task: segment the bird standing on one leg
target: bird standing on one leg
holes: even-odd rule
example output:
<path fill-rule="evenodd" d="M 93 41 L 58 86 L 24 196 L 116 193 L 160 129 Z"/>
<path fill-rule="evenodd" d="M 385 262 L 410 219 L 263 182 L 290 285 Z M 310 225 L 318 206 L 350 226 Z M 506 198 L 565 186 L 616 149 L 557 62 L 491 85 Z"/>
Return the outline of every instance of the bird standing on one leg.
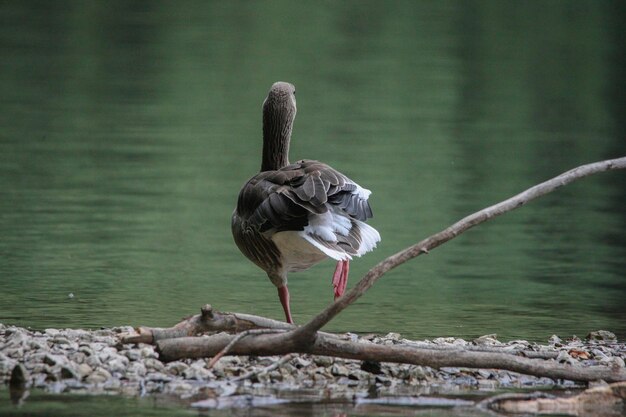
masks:
<path fill-rule="evenodd" d="M 241 189 L 232 219 L 232 231 L 236 244 L 244 255 L 265 271 L 277 290 L 288 322 L 293 323 L 290 310 L 287 273 L 304 270 L 327 258 L 336 259 L 337 265 L 332 280 L 335 299 L 344 294 L 347 284 L 350 260 L 372 250 L 380 240 L 379 232 L 364 222 L 373 215 L 368 202 L 370 192 L 326 164 L 312 160 L 301 160 L 293 164 L 288 161 L 289 144 L 296 112 L 295 87 L 287 82 L 278 82 L 273 84 L 263 104 L 263 150 L 261 172 L 250 179 Z"/>

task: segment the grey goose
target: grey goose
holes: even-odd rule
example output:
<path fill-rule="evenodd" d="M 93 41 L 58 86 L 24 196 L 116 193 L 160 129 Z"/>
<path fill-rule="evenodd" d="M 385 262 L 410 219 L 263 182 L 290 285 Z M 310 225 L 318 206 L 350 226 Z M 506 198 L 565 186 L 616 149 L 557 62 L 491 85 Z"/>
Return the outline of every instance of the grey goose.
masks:
<path fill-rule="evenodd" d="M 266 272 L 272 283 L 276 286 L 287 322 L 293 323 L 290 309 L 287 273 L 305 270 L 328 257 L 338 262 L 332 279 L 335 299 L 344 294 L 347 283 L 350 260 L 372 250 L 380 240 L 379 232 L 364 222 L 373 215 L 368 200 L 370 192 L 330 166 L 314 160 L 300 160 L 290 165 L 288 159 L 289 148 L 296 111 L 295 86 L 286 82 L 276 82 L 272 86 L 263 104 L 263 147 L 261 171 L 247 182 L 240 191 L 236 208 L 232 216 L 232 233 L 237 246 L 246 257 Z"/>

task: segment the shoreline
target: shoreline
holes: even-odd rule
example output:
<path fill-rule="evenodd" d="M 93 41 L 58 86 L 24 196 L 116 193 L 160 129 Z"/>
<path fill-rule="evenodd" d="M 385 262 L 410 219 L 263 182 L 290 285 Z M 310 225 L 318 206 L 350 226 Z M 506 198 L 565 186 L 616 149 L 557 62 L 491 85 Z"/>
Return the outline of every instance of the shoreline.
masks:
<path fill-rule="evenodd" d="M 40 331 L 0 324 L 0 382 L 12 388 L 39 389 L 52 393 L 117 394 L 130 397 L 165 396 L 174 397 L 196 408 L 240 407 L 287 402 L 355 402 L 404 400 L 431 397 L 457 397 L 471 395 L 490 395 L 507 390 L 582 390 L 589 384 L 524 375 L 509 371 L 489 369 L 449 368 L 434 369 L 426 366 L 358 361 L 324 356 L 296 355 L 260 357 L 238 356 L 225 356 L 211 369 L 207 369 L 208 359 L 186 360 L 162 363 L 152 344 L 120 344 L 118 334 L 133 331 L 129 326 L 99 330 L 63 329 L 47 329 Z M 623 368 L 626 357 L 626 344 L 618 342 L 610 332 L 597 331 L 590 334 L 591 340 L 574 339 L 565 341 L 554 335 L 544 344 L 520 340 L 501 342 L 492 334 L 470 341 L 454 338 L 440 338 L 422 341 L 407 340 L 396 334 L 359 336 L 349 333 L 344 337 L 369 343 L 394 344 L 442 349 L 468 348 L 494 348 L 515 352 L 523 350 L 563 363 L 582 366 L 605 365 Z"/>

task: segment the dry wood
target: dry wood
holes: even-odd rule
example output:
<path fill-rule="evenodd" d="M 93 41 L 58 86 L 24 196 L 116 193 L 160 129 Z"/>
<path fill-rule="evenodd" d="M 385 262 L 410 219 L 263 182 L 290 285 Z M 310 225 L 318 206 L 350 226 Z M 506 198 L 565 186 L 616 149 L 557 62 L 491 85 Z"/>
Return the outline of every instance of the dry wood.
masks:
<path fill-rule="evenodd" d="M 455 350 L 447 350 L 420 348 L 398 345 L 384 345 L 354 342 L 323 334 L 319 334 L 311 345 L 292 344 L 287 334 L 246 337 L 230 347 L 230 354 L 247 355 L 253 353 L 259 355 L 280 355 L 290 353 L 304 353 L 370 361 L 404 363 L 438 368 L 445 367 L 488 368 L 504 369 L 529 375 L 579 381 L 590 381 L 602 379 L 608 382 L 626 381 L 626 369 L 617 367 L 568 365 L 540 359 L 531 359 L 507 353 L 469 351 L 462 348 Z M 162 360 L 171 361 L 187 358 L 201 358 L 216 355 L 237 336 L 222 333 L 208 337 L 190 337 L 164 340 L 157 342 L 157 349 Z"/>
<path fill-rule="evenodd" d="M 167 328 L 153 328 L 141 326 L 135 329 L 136 333 L 132 334 L 122 334 L 120 338 L 123 343 L 144 343 L 153 344 L 160 340 L 199 335 L 204 333 L 215 332 L 239 332 L 248 330 L 265 328 L 265 329 L 288 330 L 296 328 L 295 325 L 259 316 L 237 313 L 220 312 L 213 309 L 211 305 L 207 304 L 201 308 L 201 313 L 184 319 L 173 327 Z"/>

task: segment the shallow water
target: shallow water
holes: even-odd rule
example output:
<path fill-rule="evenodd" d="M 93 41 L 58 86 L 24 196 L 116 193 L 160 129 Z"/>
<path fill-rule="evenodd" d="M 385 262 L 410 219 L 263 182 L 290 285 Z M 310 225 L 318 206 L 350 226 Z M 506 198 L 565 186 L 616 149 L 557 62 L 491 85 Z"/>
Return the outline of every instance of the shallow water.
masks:
<path fill-rule="evenodd" d="M 432 400 L 430 406 L 406 406 L 379 404 L 321 404 L 301 403 L 261 406 L 252 411 L 248 409 L 230 409 L 211 411 L 208 415 L 206 410 L 180 407 L 183 402 L 176 402 L 169 399 L 155 399 L 149 398 L 135 399 L 121 398 L 116 396 L 76 395 L 59 395 L 43 393 L 38 391 L 31 392 L 23 402 L 3 401 L 9 397 L 9 391 L 0 389 L 0 415 L 23 416 L 34 417 L 54 415 L 67 417 L 82 416 L 102 417 L 109 416 L 166 416 L 176 417 L 206 415 L 217 417 L 269 416 L 276 417 L 296 416 L 301 417 L 346 417 L 387 416 L 391 417 L 412 416 L 445 417 L 463 416 L 468 417 L 482 417 L 490 415 L 486 412 L 464 406 L 458 407 L 437 405 L 437 403 L 446 403 L 446 399 Z"/>
<path fill-rule="evenodd" d="M 285 79 L 297 85 L 298 108 L 291 157 L 324 160 L 373 191 L 374 225 L 384 238 L 377 250 L 351 265 L 352 284 L 378 261 L 474 212 L 582 163 L 626 155 L 623 118 L 625 61 L 622 49 L 624 4 L 620 2 L 429 2 L 296 4 L 288 2 L 190 2 L 183 7 L 174 2 L 57 2 L 6 2 L 0 10 L 0 42 L 3 53 L 0 82 L 0 322 L 33 327 L 92 327 L 122 325 L 169 325 L 208 302 L 220 310 L 283 317 L 274 289 L 262 272 L 244 258 L 232 242 L 229 223 L 239 188 L 260 166 L 260 106 L 272 82 Z M 626 176 L 622 171 L 587 178 L 469 232 L 430 253 L 389 273 L 362 299 L 327 327 L 331 331 L 398 332 L 411 338 L 469 337 L 496 332 L 501 338 L 545 340 L 552 334 L 582 336 L 601 327 L 626 338 Z M 304 322 L 332 300 L 331 262 L 291 276 L 292 308 L 296 322 Z"/>

